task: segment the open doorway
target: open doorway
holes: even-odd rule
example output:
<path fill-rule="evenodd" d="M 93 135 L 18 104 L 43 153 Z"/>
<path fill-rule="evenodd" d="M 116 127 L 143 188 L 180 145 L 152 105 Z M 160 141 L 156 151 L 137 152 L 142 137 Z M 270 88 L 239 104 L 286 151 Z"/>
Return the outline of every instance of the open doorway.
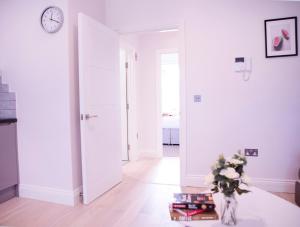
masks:
<path fill-rule="evenodd" d="M 135 139 L 135 147 L 139 157 L 149 157 L 153 158 L 164 157 L 179 157 L 179 128 L 180 122 L 179 118 L 180 80 L 179 66 L 180 46 L 180 38 L 178 28 L 173 30 L 153 31 L 124 35 L 121 36 L 121 46 L 123 50 L 127 46 L 135 50 L 134 58 L 135 62 L 135 76 L 130 74 L 132 68 L 130 63 L 127 69 L 124 69 L 126 51 L 123 51 L 123 56 L 121 56 L 121 69 L 122 73 L 127 80 L 123 82 L 124 92 L 127 88 L 127 93 L 123 92 L 123 97 L 124 102 L 129 102 L 129 119 L 126 120 L 125 113 L 123 118 L 127 121 L 128 129 L 134 124 L 136 130 L 134 133 L 123 131 L 130 137 Z M 134 100 L 135 113 L 134 117 L 130 117 L 132 108 L 131 100 Z M 129 157 L 133 146 L 129 137 Z M 124 160 L 126 160 L 126 153 L 124 149 Z M 135 96 L 131 96 L 131 94 L 134 89 Z M 164 143 L 167 149 L 172 148 L 164 151 Z M 123 110 L 127 107 L 123 104 Z M 124 99 L 127 95 L 127 100 Z"/>
<path fill-rule="evenodd" d="M 123 110 L 128 108 L 125 103 L 129 104 L 129 112 L 127 112 L 127 119 L 124 111 L 123 116 L 129 130 L 124 130 L 124 138 L 127 137 L 129 152 L 124 150 L 124 160 L 128 160 L 128 152 L 130 158 L 132 150 L 134 148 L 138 157 L 148 157 L 152 158 L 167 157 L 179 157 L 179 130 L 180 120 L 179 116 L 180 82 L 180 70 L 179 70 L 181 50 L 180 33 L 178 29 L 161 30 L 133 33 L 121 36 L 121 46 L 123 53 L 121 57 L 121 76 L 124 75 L 123 90 Z M 126 59 L 130 58 L 130 52 L 133 57 L 134 63 L 134 67 Z M 128 68 L 123 68 L 126 63 Z M 132 109 L 134 109 L 134 113 L 131 113 Z M 134 127 L 134 131 L 129 129 Z M 134 68 L 134 74 L 131 68 Z M 130 101 L 134 103 L 133 107 Z"/>
<path fill-rule="evenodd" d="M 184 137 L 178 135 L 185 131 L 180 130 L 184 124 L 180 117 L 180 113 L 184 113 L 184 105 L 180 105 L 181 100 L 185 100 L 185 94 L 182 90 L 184 84 L 182 79 L 184 51 L 183 33 L 178 29 L 161 30 L 140 32 L 121 35 L 121 48 L 126 49 L 125 46 L 130 46 L 135 52 L 134 56 L 135 66 L 134 87 L 129 87 L 127 81 L 127 92 L 135 91 L 135 117 L 127 121 L 129 129 L 131 124 L 135 124 L 136 152 L 139 162 L 132 162 L 128 165 L 123 166 L 125 169 L 135 165 L 140 165 L 144 168 L 153 169 L 154 173 L 150 174 L 153 178 L 147 180 L 156 183 L 179 184 L 181 167 L 183 166 L 180 162 L 182 156 L 179 151 L 185 143 L 181 142 Z M 129 154 L 129 160 L 131 161 L 132 146 L 129 142 L 130 147 Z M 124 64 L 124 60 L 120 63 L 122 68 Z M 129 111 L 131 108 L 130 99 L 129 101 Z M 124 87 L 126 87 L 126 81 L 123 81 Z M 125 54 L 123 52 L 123 59 L 125 59 Z M 123 109 L 127 108 L 124 103 Z M 123 74 L 126 75 L 125 68 Z M 128 73 L 129 79 L 132 77 Z M 130 135 L 129 131 L 126 135 Z M 124 150 L 125 157 L 127 155 Z M 123 92 L 124 96 L 127 94 Z"/>
<path fill-rule="evenodd" d="M 180 83 L 179 60 L 179 54 L 177 49 L 172 50 L 158 50 L 158 62 L 159 72 L 161 84 L 161 91 L 160 95 L 161 101 L 162 128 L 163 157 L 179 157 L 179 147 L 180 141 L 179 137 L 180 133 L 180 107 L 179 103 L 180 97 Z"/>

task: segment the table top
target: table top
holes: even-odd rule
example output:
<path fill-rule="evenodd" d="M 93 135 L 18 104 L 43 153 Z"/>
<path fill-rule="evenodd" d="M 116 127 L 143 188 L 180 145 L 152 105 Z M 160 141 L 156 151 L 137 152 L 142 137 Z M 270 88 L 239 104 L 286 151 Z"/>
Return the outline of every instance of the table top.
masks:
<path fill-rule="evenodd" d="M 252 192 L 240 196 L 236 196 L 238 202 L 237 213 L 237 227 L 300 227 L 300 207 L 297 206 L 281 198 L 261 189 L 255 187 L 251 187 L 250 190 Z M 197 221 L 181 222 L 182 226 L 189 227 L 219 227 L 223 226 L 220 220 L 215 221 Z M 222 195 L 219 193 L 214 195 L 214 199 L 216 204 L 216 209 L 219 215 L 220 213 L 220 203 L 222 199 Z"/>

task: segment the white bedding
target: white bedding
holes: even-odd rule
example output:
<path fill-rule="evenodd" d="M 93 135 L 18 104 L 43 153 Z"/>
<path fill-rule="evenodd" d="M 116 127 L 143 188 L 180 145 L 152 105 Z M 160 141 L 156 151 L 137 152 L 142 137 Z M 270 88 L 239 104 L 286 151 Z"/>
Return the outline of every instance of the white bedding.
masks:
<path fill-rule="evenodd" d="M 175 116 L 163 116 L 162 119 L 163 117 L 162 122 L 162 128 L 179 128 L 179 116 L 177 115 Z"/>

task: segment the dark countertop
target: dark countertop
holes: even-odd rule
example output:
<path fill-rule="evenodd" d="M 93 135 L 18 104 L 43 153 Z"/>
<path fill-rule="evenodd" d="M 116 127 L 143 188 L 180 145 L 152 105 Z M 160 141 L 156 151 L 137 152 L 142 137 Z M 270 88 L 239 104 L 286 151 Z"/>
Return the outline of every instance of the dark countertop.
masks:
<path fill-rule="evenodd" d="M 12 123 L 16 123 L 17 121 L 17 119 L 15 118 L 11 118 L 7 119 L 0 119 L 0 124 L 7 123 L 5 124 L 9 123 L 8 124 Z"/>

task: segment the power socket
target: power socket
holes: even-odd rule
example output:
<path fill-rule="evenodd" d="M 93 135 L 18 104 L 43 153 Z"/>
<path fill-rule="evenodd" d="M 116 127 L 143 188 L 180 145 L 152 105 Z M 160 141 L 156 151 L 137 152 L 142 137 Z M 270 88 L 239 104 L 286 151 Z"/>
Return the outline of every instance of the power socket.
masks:
<path fill-rule="evenodd" d="M 246 148 L 244 151 L 244 155 L 247 156 L 259 157 L 258 156 L 258 149 L 250 149 Z"/>

